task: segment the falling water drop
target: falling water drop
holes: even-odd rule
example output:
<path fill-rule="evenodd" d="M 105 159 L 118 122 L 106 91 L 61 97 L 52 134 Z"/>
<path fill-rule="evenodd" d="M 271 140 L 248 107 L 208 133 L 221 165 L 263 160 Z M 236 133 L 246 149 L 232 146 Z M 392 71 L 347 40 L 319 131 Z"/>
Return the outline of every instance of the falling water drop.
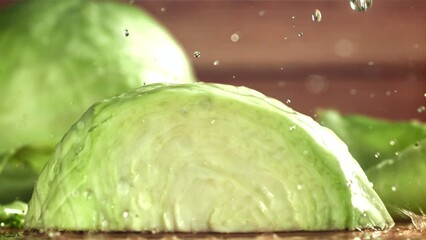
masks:
<path fill-rule="evenodd" d="M 373 0 L 349 0 L 350 4 L 350 6 L 352 9 L 353 10 L 361 12 L 366 11 L 372 6 Z"/>
<path fill-rule="evenodd" d="M 320 11 L 321 10 L 315 9 L 313 14 L 312 15 L 312 21 L 317 22 L 321 22 L 322 18 L 322 15 Z"/>
<path fill-rule="evenodd" d="M 235 33 L 231 35 L 231 41 L 234 42 L 238 42 L 239 40 L 239 35 L 236 33 Z"/>
<path fill-rule="evenodd" d="M 193 55 L 195 58 L 199 58 L 201 55 L 202 54 L 198 51 L 195 51 L 193 54 Z"/>

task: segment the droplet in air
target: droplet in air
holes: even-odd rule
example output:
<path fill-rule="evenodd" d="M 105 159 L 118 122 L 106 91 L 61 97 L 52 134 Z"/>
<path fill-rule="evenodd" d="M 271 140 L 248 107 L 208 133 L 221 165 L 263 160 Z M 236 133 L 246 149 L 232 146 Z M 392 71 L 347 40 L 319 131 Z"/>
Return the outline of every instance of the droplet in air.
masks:
<path fill-rule="evenodd" d="M 165 12 L 166 10 L 166 8 L 165 7 L 161 7 L 160 10 L 161 12 Z"/>
<path fill-rule="evenodd" d="M 239 35 L 236 33 L 235 33 L 231 35 L 231 41 L 234 42 L 238 42 L 239 40 Z"/>
<path fill-rule="evenodd" d="M 290 98 L 289 100 L 288 98 L 286 101 L 286 104 L 290 104 L 291 102 Z"/>
<path fill-rule="evenodd" d="M 373 0 L 349 0 L 350 4 L 350 8 L 351 6 L 352 10 L 359 11 L 359 12 L 366 11 L 372 6 Z"/>
<path fill-rule="evenodd" d="M 318 74 L 312 74 L 308 76 L 305 82 L 305 86 L 308 92 L 315 94 L 319 94 L 324 92 L 327 91 L 329 83 L 327 79 L 323 76 Z"/>
<path fill-rule="evenodd" d="M 289 129 L 290 131 L 294 131 L 296 128 L 296 126 L 293 126 L 289 127 Z"/>
<path fill-rule="evenodd" d="M 370 66 L 372 66 L 376 63 L 373 61 L 369 61 L 368 64 Z"/>
<path fill-rule="evenodd" d="M 421 113 L 426 111 L 426 107 L 424 106 L 420 106 L 417 108 L 417 112 L 420 113 Z"/>
<path fill-rule="evenodd" d="M 374 156 L 375 158 L 379 158 L 380 157 L 380 153 L 378 152 L 374 154 Z"/>
<path fill-rule="evenodd" d="M 125 29 L 125 36 L 128 37 L 129 36 L 129 32 L 128 29 Z"/>
<path fill-rule="evenodd" d="M 294 20 L 296 17 L 294 16 L 290 17 Z"/>
<path fill-rule="evenodd" d="M 313 14 L 312 15 L 312 21 L 316 22 L 320 22 L 322 19 L 322 15 L 320 11 L 321 10 L 315 9 Z"/>
<path fill-rule="evenodd" d="M 193 54 L 193 55 L 195 58 L 199 58 L 201 55 L 202 54 L 198 51 L 195 51 Z"/>
<path fill-rule="evenodd" d="M 396 140 L 392 140 L 388 143 L 392 146 L 394 146 L 396 144 Z"/>
<path fill-rule="evenodd" d="M 218 66 L 220 62 L 219 61 L 219 60 L 215 60 L 213 63 L 213 65 L 217 66 L 217 64 Z"/>
<path fill-rule="evenodd" d="M 299 37 L 303 37 L 304 35 L 304 33 L 303 32 L 299 32 L 298 35 Z"/>
<path fill-rule="evenodd" d="M 304 187 L 302 185 L 298 184 L 297 186 L 297 190 L 300 190 Z"/>
<path fill-rule="evenodd" d="M 266 10 L 263 10 L 259 11 L 259 16 L 264 16 L 266 14 Z"/>
<path fill-rule="evenodd" d="M 123 215 L 123 218 L 128 218 L 129 214 L 129 212 L 128 211 L 124 211 L 122 215 Z"/>
<path fill-rule="evenodd" d="M 350 92 L 351 95 L 355 95 L 357 92 L 357 90 L 355 89 L 351 89 Z"/>
<path fill-rule="evenodd" d="M 386 91 L 385 95 L 386 93 L 386 96 L 390 96 L 391 95 L 391 91 Z"/>
<path fill-rule="evenodd" d="M 392 186 L 391 189 L 394 193 L 397 189 L 395 186 Z"/>

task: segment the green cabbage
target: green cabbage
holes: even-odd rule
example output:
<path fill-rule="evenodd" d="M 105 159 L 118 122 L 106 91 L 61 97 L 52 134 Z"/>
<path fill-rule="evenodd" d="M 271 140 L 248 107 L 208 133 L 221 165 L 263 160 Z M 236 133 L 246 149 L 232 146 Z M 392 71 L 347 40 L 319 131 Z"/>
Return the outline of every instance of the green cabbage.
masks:
<path fill-rule="evenodd" d="M 349 150 L 365 171 L 368 177 L 373 184 L 375 189 L 387 207 L 395 221 L 405 217 L 401 214 L 401 210 L 407 210 L 419 214 L 423 211 L 426 211 L 426 124 L 417 121 L 395 122 L 378 119 L 360 115 L 344 115 L 332 110 L 325 110 L 318 113 L 319 121 L 325 126 L 333 130 L 348 146 Z"/>
<path fill-rule="evenodd" d="M 17 199 L 28 200 L 32 190 L 32 185 L 29 181 L 34 181 L 46 158 L 40 155 L 49 155 L 66 131 L 92 103 L 141 85 L 156 82 L 193 82 L 194 78 L 190 64 L 181 48 L 165 29 L 148 14 L 134 6 L 115 2 L 80 0 L 67 1 L 59 0 L 26 0 L 15 3 L 0 11 L 0 171 L 0 203 L 6 203 Z M 22 185 L 15 183 L 11 177 L 19 180 L 18 173 L 14 171 L 15 163 L 28 170 L 26 182 Z M 27 152 L 25 158 L 11 154 Z"/>
<path fill-rule="evenodd" d="M 385 228 L 393 226 L 393 221 L 358 164 L 349 153 L 346 146 L 334 133 L 323 127 L 310 118 L 291 109 L 279 102 L 247 88 L 215 84 L 194 83 L 190 84 L 152 84 L 95 104 L 76 122 L 56 148 L 53 158 L 48 162 L 40 175 L 31 200 L 26 218 L 26 228 L 33 229 L 122 231 L 185 232 L 248 232 Z"/>

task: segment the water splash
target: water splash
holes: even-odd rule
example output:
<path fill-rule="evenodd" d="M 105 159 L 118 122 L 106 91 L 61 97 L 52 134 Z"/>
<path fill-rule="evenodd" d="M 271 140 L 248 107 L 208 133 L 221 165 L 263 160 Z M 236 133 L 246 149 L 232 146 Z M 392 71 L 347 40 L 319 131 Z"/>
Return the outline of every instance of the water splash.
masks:
<path fill-rule="evenodd" d="M 399 211 L 403 214 L 407 216 L 411 219 L 412 224 L 414 225 L 415 229 L 422 231 L 426 229 L 426 217 L 425 213 L 421 210 L 420 209 L 421 214 L 419 215 L 418 215 L 408 210 L 404 209 L 399 209 Z"/>

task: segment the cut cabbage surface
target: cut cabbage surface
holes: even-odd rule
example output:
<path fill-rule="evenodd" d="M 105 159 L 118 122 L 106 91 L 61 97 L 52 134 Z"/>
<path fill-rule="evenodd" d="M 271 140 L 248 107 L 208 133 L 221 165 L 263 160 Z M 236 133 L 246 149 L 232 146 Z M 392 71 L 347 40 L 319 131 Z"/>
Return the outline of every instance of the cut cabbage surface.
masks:
<path fill-rule="evenodd" d="M 349 153 L 346 146 L 334 133 L 320 125 L 310 118 L 291 109 L 280 102 L 248 88 L 217 84 L 194 83 L 190 84 L 151 84 L 108 100 L 94 104 L 68 132 L 56 149 L 54 156 L 46 165 L 39 178 L 29 206 L 26 222 L 27 229 L 48 229 L 94 231 L 210 232 L 253 232 L 379 228 L 383 229 L 393 226 L 393 221 L 358 164 Z"/>

